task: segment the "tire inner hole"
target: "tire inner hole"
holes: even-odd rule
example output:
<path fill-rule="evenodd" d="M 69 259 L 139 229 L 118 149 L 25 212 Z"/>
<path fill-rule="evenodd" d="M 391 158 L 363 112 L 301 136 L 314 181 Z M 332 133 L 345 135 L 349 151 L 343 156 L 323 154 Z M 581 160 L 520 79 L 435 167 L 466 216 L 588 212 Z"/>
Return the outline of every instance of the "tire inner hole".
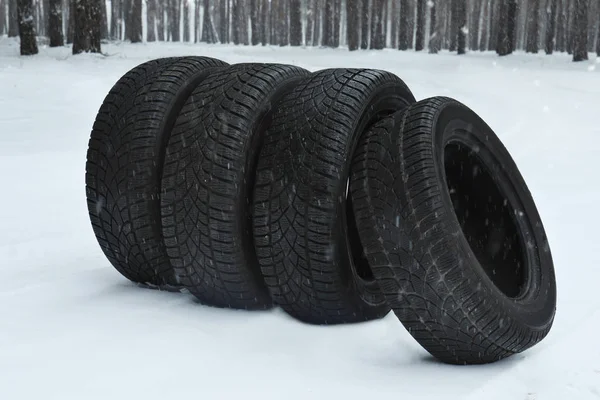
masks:
<path fill-rule="evenodd" d="M 358 276 L 365 281 L 374 281 L 375 278 L 371 269 L 368 261 L 364 253 L 364 249 L 360 239 L 356 222 L 354 217 L 352 201 L 349 195 L 349 185 L 350 179 L 348 179 L 346 183 L 346 216 L 348 233 L 348 239 L 355 270 Z"/>
<path fill-rule="evenodd" d="M 526 276 L 525 272 L 526 260 L 522 238 L 515 220 L 515 211 L 475 152 L 462 144 L 450 143 L 444 149 L 446 180 L 452 203 L 463 233 L 472 250 L 485 272 L 497 287 L 507 296 L 513 298 L 519 296 L 524 286 Z"/>

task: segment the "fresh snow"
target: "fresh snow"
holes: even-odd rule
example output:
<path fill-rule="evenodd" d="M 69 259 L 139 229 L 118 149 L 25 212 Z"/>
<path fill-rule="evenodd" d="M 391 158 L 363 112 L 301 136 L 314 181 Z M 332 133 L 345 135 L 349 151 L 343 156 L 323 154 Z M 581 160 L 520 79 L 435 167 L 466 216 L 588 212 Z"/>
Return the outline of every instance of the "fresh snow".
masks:
<path fill-rule="evenodd" d="M 492 53 L 472 53 L 462 56 L 442 52 L 437 55 L 389 50 L 349 52 L 344 50 L 178 44 L 104 44 L 105 55 L 70 55 L 70 48 L 40 48 L 40 55 L 19 57 L 17 40 L 0 38 L 0 330 L 0 399 L 148 399 L 185 398 L 337 399 L 394 398 L 402 399 L 600 399 L 600 233 L 600 177 L 600 59 L 574 64 L 566 53 L 552 56 L 516 54 L 501 59 Z M 162 292 L 136 287 L 115 271 L 101 252 L 91 229 L 85 202 L 84 173 L 87 143 L 94 117 L 107 91 L 125 71 L 151 58 L 189 54 L 214 56 L 228 62 L 286 62 L 313 70 L 334 67 L 364 67 L 390 70 L 405 80 L 418 99 L 436 95 L 452 96 L 470 106 L 493 127 L 514 157 L 536 201 L 547 230 L 557 274 L 558 304 L 555 325 L 547 338 L 534 348 L 495 364 L 480 366 L 450 366 L 437 363 L 412 339 L 392 313 L 380 321 L 344 326 L 317 327 L 299 323 L 278 310 L 259 312 L 224 310 L 200 305 L 188 294 Z"/>

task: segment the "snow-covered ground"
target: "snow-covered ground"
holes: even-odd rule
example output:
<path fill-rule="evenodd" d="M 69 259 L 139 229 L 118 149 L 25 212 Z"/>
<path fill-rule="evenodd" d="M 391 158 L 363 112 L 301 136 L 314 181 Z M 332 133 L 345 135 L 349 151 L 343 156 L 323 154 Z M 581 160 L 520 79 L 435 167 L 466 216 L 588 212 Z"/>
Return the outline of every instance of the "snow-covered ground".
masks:
<path fill-rule="evenodd" d="M 361 51 L 193 45 L 189 44 L 118 44 L 102 46 L 108 56 L 90 55 L 70 56 L 70 48 L 42 49 L 37 57 L 19 58 L 17 41 L 0 38 L 0 399 L 109 399 L 220 398 L 305 399 L 397 398 L 414 399 L 600 399 L 600 212 L 600 60 L 572 64 L 568 55 L 515 55 L 504 58 L 488 53 L 430 55 L 393 51 Z M 278 310 L 266 312 L 227 311 L 199 305 L 188 295 L 136 288 L 114 270 L 103 255 L 93 235 L 85 205 L 84 172 L 87 141 L 96 112 L 109 88 L 127 70 L 149 58 L 190 54 L 214 56 L 231 63 L 252 61 L 290 63 L 314 70 L 332 67 L 366 67 L 390 70 L 404 79 L 419 99 L 435 95 L 452 96 L 472 107 L 495 129 L 516 160 L 534 196 L 547 229 L 556 268 L 559 297 L 556 320 L 550 335 L 535 348 L 494 365 L 459 367 L 437 364 L 408 334 L 392 313 L 380 321 L 345 326 L 321 327 L 303 325 Z"/>

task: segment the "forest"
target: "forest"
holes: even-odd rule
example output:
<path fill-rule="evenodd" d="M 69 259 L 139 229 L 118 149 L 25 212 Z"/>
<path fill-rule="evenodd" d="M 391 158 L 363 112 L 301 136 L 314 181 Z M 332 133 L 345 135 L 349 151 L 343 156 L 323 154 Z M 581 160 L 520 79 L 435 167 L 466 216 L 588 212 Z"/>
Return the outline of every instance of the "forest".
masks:
<path fill-rule="evenodd" d="M 37 54 L 40 41 L 54 47 L 72 43 L 73 54 L 84 52 L 101 52 L 101 43 L 106 40 L 139 42 L 174 41 L 255 45 L 338 47 L 350 50 L 386 48 L 434 53 L 444 50 L 464 54 L 469 51 L 494 51 L 503 57 L 516 50 L 531 53 L 567 52 L 576 61 L 588 60 L 588 52 L 596 52 L 600 57 L 600 0 L 162 0 L 0 0 L 0 35 L 20 36 L 21 55 Z"/>

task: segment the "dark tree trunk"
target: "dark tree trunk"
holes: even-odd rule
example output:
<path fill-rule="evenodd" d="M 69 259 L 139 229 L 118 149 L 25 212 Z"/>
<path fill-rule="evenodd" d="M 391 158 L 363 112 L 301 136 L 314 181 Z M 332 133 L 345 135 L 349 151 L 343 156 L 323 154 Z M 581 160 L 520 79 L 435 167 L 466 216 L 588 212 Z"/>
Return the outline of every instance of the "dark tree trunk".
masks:
<path fill-rule="evenodd" d="M 371 36 L 370 49 L 383 49 L 385 46 L 385 38 L 383 30 L 383 15 L 384 17 L 383 9 L 385 4 L 384 0 L 372 0 Z"/>
<path fill-rule="evenodd" d="M 165 35 L 165 3 L 162 1 L 156 0 L 157 14 L 157 40 L 160 41 L 164 41 L 166 40 Z"/>
<path fill-rule="evenodd" d="M 456 18 L 457 26 L 457 54 L 466 54 L 467 28 L 467 9 L 466 0 L 457 0 L 458 5 L 456 8 L 458 15 Z"/>
<path fill-rule="evenodd" d="M 17 0 L 8 0 L 8 37 L 14 37 L 19 36 L 19 29 Z"/>
<path fill-rule="evenodd" d="M 497 0 L 492 0 L 490 4 L 490 30 L 489 39 L 488 50 L 496 50 L 497 47 L 499 26 L 498 22 L 499 18 L 498 19 L 499 13 L 499 5 Z"/>
<path fill-rule="evenodd" d="M 189 42 L 190 40 L 190 33 L 189 8 L 189 4 L 188 2 L 184 0 L 183 3 L 183 41 L 185 42 Z"/>
<path fill-rule="evenodd" d="M 367 49 L 369 46 L 369 39 L 370 23 L 369 18 L 372 14 L 371 9 L 369 6 L 369 0 L 361 0 L 361 7 L 362 11 L 360 15 L 361 21 L 361 38 L 360 49 Z M 359 0 L 356 0 L 358 4 Z"/>
<path fill-rule="evenodd" d="M 229 43 L 229 20 L 227 2 L 229 0 L 220 0 L 219 7 L 219 14 L 220 18 L 219 25 L 219 41 L 222 43 Z"/>
<path fill-rule="evenodd" d="M 350 51 L 358 50 L 359 46 L 359 29 L 357 29 L 360 25 L 359 3 L 356 1 L 347 1 L 346 4 L 347 9 L 346 13 L 347 19 L 347 37 L 348 47 Z"/>
<path fill-rule="evenodd" d="M 204 6 L 203 19 L 201 39 L 199 39 L 203 42 L 210 43 L 215 43 L 214 29 L 211 17 L 210 6 L 210 0 L 204 0 Z"/>
<path fill-rule="evenodd" d="M 314 0 L 306 0 L 306 22 L 305 35 L 304 39 L 307 46 L 311 46 L 313 41 L 314 33 L 313 31 L 315 26 L 314 15 L 315 10 L 314 9 Z"/>
<path fill-rule="evenodd" d="M 457 50 L 457 44 L 459 24 L 459 9 L 458 11 L 459 4 L 459 0 L 450 0 L 451 4 L 450 17 L 450 32 L 449 51 L 453 52 Z"/>
<path fill-rule="evenodd" d="M 333 37 L 334 23 L 333 23 L 335 8 L 335 0 L 324 0 L 325 6 L 323 14 L 322 29 L 323 30 L 322 45 L 329 47 L 333 47 Z"/>
<path fill-rule="evenodd" d="M 302 43 L 302 32 L 301 9 L 301 0 L 290 0 L 289 6 L 290 8 L 289 17 L 290 15 L 290 46 L 300 46 Z"/>
<path fill-rule="evenodd" d="M 261 13 L 260 11 L 261 17 L 261 23 L 260 28 L 261 36 L 260 40 L 262 45 L 265 45 L 269 43 L 270 21 L 269 22 L 270 9 L 270 5 L 268 0 L 262 0 Z"/>
<path fill-rule="evenodd" d="M 480 29 L 481 31 L 479 43 L 479 51 L 483 51 L 487 50 L 488 43 L 489 27 L 489 6 L 490 8 L 489 0 L 482 0 L 482 9 L 481 13 L 482 17 L 482 23 Z"/>
<path fill-rule="evenodd" d="M 473 9 L 472 22 L 469 27 L 470 41 L 469 47 L 473 50 L 478 49 L 478 38 L 480 30 L 480 21 L 482 9 L 482 4 L 483 0 L 479 0 L 474 2 Z"/>
<path fill-rule="evenodd" d="M 547 13 L 547 22 L 545 40 L 545 52 L 549 55 L 553 53 L 555 45 L 555 36 L 557 13 L 557 0 L 549 0 L 549 4 L 546 11 Z"/>
<path fill-rule="evenodd" d="M 408 4 L 408 9 L 407 7 L 408 15 L 407 23 L 408 33 L 408 48 L 410 49 L 414 48 L 415 25 L 415 14 L 414 16 L 415 9 L 412 4 L 415 2 L 411 1 Z"/>
<path fill-rule="evenodd" d="M 38 53 L 38 49 L 36 41 L 36 33 L 34 25 L 34 13 L 33 0 L 18 0 L 17 9 L 19 27 L 20 45 L 20 54 L 24 56 L 29 55 L 33 55 Z"/>
<path fill-rule="evenodd" d="M 279 0 L 279 8 L 278 19 L 280 23 L 279 26 L 279 35 L 280 41 L 279 46 L 287 46 L 289 43 L 289 25 L 288 21 L 289 9 L 289 0 Z"/>
<path fill-rule="evenodd" d="M 333 39 L 332 44 L 335 48 L 339 47 L 340 43 L 340 35 L 341 13 L 341 0 L 335 0 L 334 3 L 333 26 Z"/>
<path fill-rule="evenodd" d="M 407 50 L 409 47 L 409 43 L 412 42 L 412 31 L 409 32 L 410 9 L 408 0 L 400 0 L 400 24 L 399 29 L 398 50 Z"/>
<path fill-rule="evenodd" d="M 67 44 L 69 44 L 73 43 L 75 32 L 75 10 L 76 6 L 75 5 L 76 0 L 68 0 L 69 7 L 68 8 L 67 32 L 66 36 L 66 40 Z"/>
<path fill-rule="evenodd" d="M 74 9 L 74 37 L 72 50 L 73 54 L 78 54 L 84 52 L 101 53 L 101 24 L 102 14 L 100 0 L 75 0 L 73 5 Z"/>
<path fill-rule="evenodd" d="M 390 44 L 392 48 L 397 48 L 398 44 L 398 31 L 400 15 L 400 3 L 396 0 L 391 0 L 391 7 L 390 14 L 391 27 L 390 31 L 391 35 L 391 42 Z"/>
<path fill-rule="evenodd" d="M 510 54 L 514 51 L 514 40 L 516 24 L 516 0 L 502 0 L 498 14 L 498 36 L 496 48 L 497 55 L 504 56 Z"/>
<path fill-rule="evenodd" d="M 564 52 L 566 49 L 565 38 L 565 34 L 567 22 L 566 15 L 564 9 L 564 4 L 565 0 L 558 0 L 557 15 L 556 38 L 556 44 L 555 46 L 557 51 Z"/>
<path fill-rule="evenodd" d="M 533 53 L 537 53 L 539 49 L 539 8 L 540 0 L 530 0 L 530 6 L 528 10 L 527 21 L 527 25 L 528 29 L 526 45 L 526 52 Z"/>
<path fill-rule="evenodd" d="M 574 0 L 566 0 L 565 5 L 567 16 L 567 23 L 565 33 L 565 43 L 568 54 L 572 54 L 573 52 L 574 26 L 573 28 L 574 16 L 575 12 L 573 7 L 574 3 Z"/>
<path fill-rule="evenodd" d="M 100 12 L 101 10 L 100 25 L 101 23 L 100 29 L 101 39 L 108 39 L 109 37 L 108 22 L 106 1 L 105 0 L 101 0 L 100 3 Z"/>
<path fill-rule="evenodd" d="M 415 50 L 420 51 L 424 49 L 425 45 L 426 16 L 426 10 L 427 4 L 426 0 L 417 0 L 417 14 L 416 29 Z"/>
<path fill-rule="evenodd" d="M 314 10 L 315 14 L 315 24 L 314 31 L 313 46 L 317 46 L 321 45 L 322 41 L 322 36 L 323 34 L 321 25 L 323 16 L 324 9 L 320 6 L 324 0 L 316 0 L 315 2 L 316 6 Z"/>
<path fill-rule="evenodd" d="M 147 13 L 146 18 L 147 32 L 146 39 L 148 42 L 152 42 L 156 41 L 156 30 L 157 8 L 156 0 L 147 0 Z"/>
<path fill-rule="evenodd" d="M 121 26 L 120 22 L 121 16 L 121 0 L 111 0 L 111 18 L 110 35 L 110 39 L 115 40 L 121 40 Z"/>
<path fill-rule="evenodd" d="M 49 5 L 48 26 L 48 30 L 50 42 L 50 47 L 58 47 L 64 45 L 64 40 L 62 30 L 62 0 L 50 0 Z"/>
<path fill-rule="evenodd" d="M 127 39 L 133 43 L 137 43 L 142 41 L 142 0 L 131 0 L 131 6 L 129 12 L 128 25 L 126 29 L 127 35 Z"/>
<path fill-rule="evenodd" d="M 7 26 L 6 28 L 5 22 L 7 17 L 6 15 L 5 0 L 0 0 L 0 35 L 4 35 L 7 31 Z"/>
<path fill-rule="evenodd" d="M 588 36 L 587 32 L 588 26 L 588 18 L 589 0 L 575 0 L 573 39 L 573 61 L 576 62 L 588 60 Z"/>
<path fill-rule="evenodd" d="M 430 16 L 431 32 L 429 42 L 429 53 L 434 54 L 438 53 L 441 49 L 442 40 L 441 27 L 441 23 L 442 19 L 437 17 L 437 10 L 439 6 L 439 1 L 432 6 L 430 12 Z"/>
<path fill-rule="evenodd" d="M 260 2 L 259 0 L 250 0 L 250 14 L 251 44 L 254 45 L 258 45 L 260 42 L 259 26 Z"/>
<path fill-rule="evenodd" d="M 167 11 L 168 24 L 168 28 L 169 36 L 171 41 L 176 42 L 180 41 L 180 0 L 168 0 Z"/>
<path fill-rule="evenodd" d="M 600 57 L 600 0 L 598 0 L 598 27 L 596 41 L 596 52 L 598 57 Z"/>

